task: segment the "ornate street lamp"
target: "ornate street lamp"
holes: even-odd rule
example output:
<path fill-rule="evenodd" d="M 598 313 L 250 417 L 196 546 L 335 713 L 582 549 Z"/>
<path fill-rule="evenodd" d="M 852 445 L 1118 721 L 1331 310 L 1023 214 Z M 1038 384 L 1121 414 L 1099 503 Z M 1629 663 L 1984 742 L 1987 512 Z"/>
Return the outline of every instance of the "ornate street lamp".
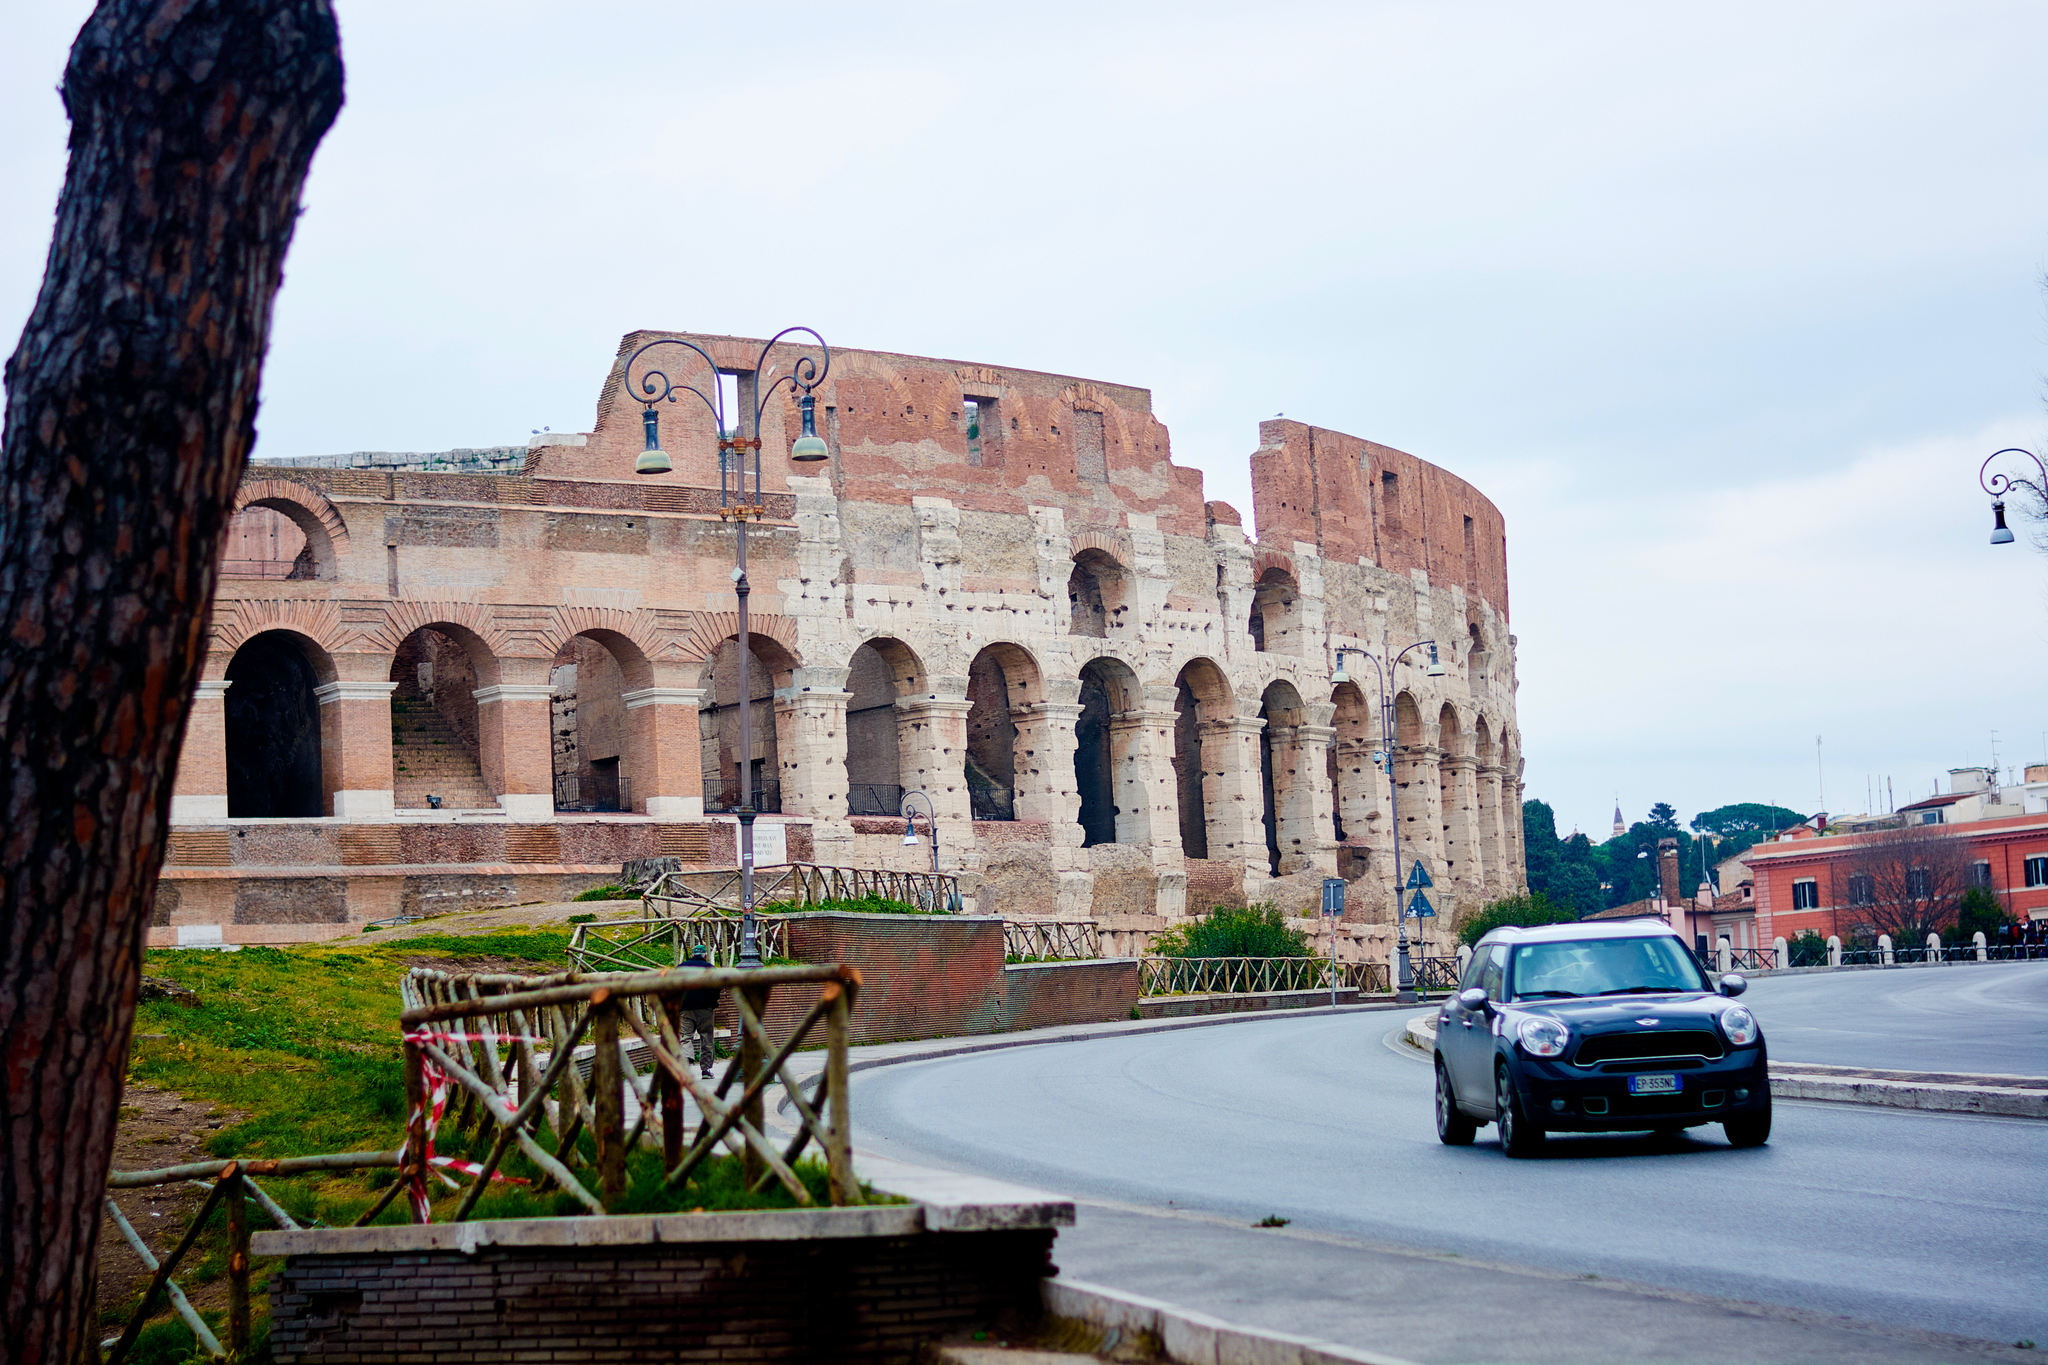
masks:
<path fill-rule="evenodd" d="M 2013 543 L 2014 535 L 2006 525 L 2004 496 L 2016 485 L 2031 490 L 2037 496 L 2044 496 L 2044 490 L 2048 490 L 2048 467 L 2044 467 L 2042 460 L 2032 452 L 2023 448 L 2006 448 L 1993 453 L 1980 468 L 1980 486 L 1993 497 L 1994 526 L 1989 542 L 1994 545 Z M 2037 480 L 2011 477 L 2003 472 L 1989 473 L 1990 464 L 2003 455 L 2023 455 L 2034 464 L 2039 476 Z"/>
<path fill-rule="evenodd" d="M 1439 659 L 1434 639 L 1412 643 L 1383 664 L 1379 657 L 1356 647 L 1342 646 L 1337 649 L 1337 666 L 1331 680 L 1337 687 L 1353 682 L 1344 666 L 1344 655 L 1352 654 L 1373 662 L 1380 681 L 1381 749 L 1374 759 L 1382 764 L 1389 780 L 1389 812 L 1392 828 L 1394 886 L 1396 893 L 1398 946 L 1397 1001 L 1411 1004 L 1417 997 L 1406 928 L 1406 912 L 1400 856 L 1401 836 L 1398 813 L 1398 788 L 1394 766 L 1395 753 L 1394 704 L 1389 683 L 1405 654 L 1413 650 L 1427 648 L 1430 653 L 1425 676 L 1440 679 L 1447 671 Z"/>
<path fill-rule="evenodd" d="M 825 378 L 831 362 L 829 348 L 815 329 L 794 326 L 779 333 L 764 345 L 752 373 L 756 376 L 755 401 L 727 422 L 719 366 L 705 350 L 690 341 L 668 337 L 645 344 L 628 357 L 623 373 L 624 387 L 642 401 L 646 446 L 636 461 L 635 474 L 661 476 L 674 468 L 659 439 L 658 404 L 677 402 L 684 393 L 695 394 L 707 407 L 717 424 L 722 519 L 736 523 L 736 563 L 731 575 L 737 598 L 739 773 L 738 839 L 741 870 L 742 930 L 738 966 L 761 966 L 754 913 L 754 810 L 751 773 L 752 737 L 747 539 L 749 522 L 763 516 L 760 423 L 769 400 L 784 382 L 798 395 L 803 430 L 789 451 L 792 462 L 812 463 L 828 459 L 829 451 L 815 431 L 815 389 Z M 666 372 L 646 366 L 635 381 L 634 366 L 649 352 L 664 345 L 684 348 L 683 366 L 694 368 L 697 358 L 710 378 L 709 393 L 694 385 L 673 382 Z M 761 386 L 770 353 L 783 338 L 797 333 L 809 337 L 820 354 L 813 358 L 804 342 L 790 371 Z M 747 452 L 754 454 L 750 492 Z"/>
<path fill-rule="evenodd" d="M 917 814 L 915 803 L 921 800 L 931 841 L 932 871 L 934 876 L 932 909 L 951 908 L 940 904 L 939 895 L 940 860 L 935 808 L 927 792 L 914 789 L 903 793 L 898 812 L 906 821 L 902 841 L 904 848 L 916 847 L 921 841 L 915 829 L 914 821 Z"/>

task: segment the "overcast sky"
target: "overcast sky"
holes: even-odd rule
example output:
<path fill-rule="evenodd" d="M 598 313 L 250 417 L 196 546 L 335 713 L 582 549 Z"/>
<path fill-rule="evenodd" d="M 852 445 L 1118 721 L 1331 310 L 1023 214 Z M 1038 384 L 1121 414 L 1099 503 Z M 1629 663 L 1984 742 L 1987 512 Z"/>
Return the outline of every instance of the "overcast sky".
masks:
<path fill-rule="evenodd" d="M 1036 368 L 1150 387 L 1180 461 L 1247 514 L 1256 422 L 1279 413 L 1397 446 L 1475 482 L 1506 514 L 1528 790 L 1592 833 L 1667 799 L 1685 816 L 1742 799 L 1818 808 L 1815 735 L 1825 736 L 1827 808 L 1863 811 L 1867 778 L 1889 776 L 1901 804 L 1964 763 L 2043 761 L 2048 746 L 2048 559 L 2021 544 L 1992 550 L 1977 464 L 1999 445 L 2048 443 L 2041 394 L 2048 330 L 2039 279 L 2048 262 L 2048 7 L 2039 3 L 1266 5 L 770 6 L 340 0 L 349 101 L 316 160 L 278 308 L 259 424 L 262 456 L 522 442 L 534 427 L 584 431 L 620 335 L 640 327 L 761 335 L 803 321 L 841 344 Z M 85 3 L 8 0 L 0 67 L 0 334 L 17 337 L 40 278 L 67 133 L 55 87 Z"/>

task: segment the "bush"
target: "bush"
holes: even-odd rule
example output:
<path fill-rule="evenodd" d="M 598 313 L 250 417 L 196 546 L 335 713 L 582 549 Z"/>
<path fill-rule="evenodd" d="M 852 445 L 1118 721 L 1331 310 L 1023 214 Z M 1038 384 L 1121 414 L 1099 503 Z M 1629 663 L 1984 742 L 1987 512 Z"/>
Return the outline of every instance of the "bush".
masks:
<path fill-rule="evenodd" d="M 1495 928 L 1506 926 L 1529 927 L 1575 921 L 1579 917 L 1570 907 L 1552 903 L 1542 891 L 1535 891 L 1490 902 L 1464 920 L 1458 928 L 1459 939 L 1467 946 L 1473 945 L 1486 933 Z"/>
<path fill-rule="evenodd" d="M 597 901 L 636 900 L 641 898 L 637 891 L 610 884 L 588 888 L 571 899 L 578 902 Z"/>
<path fill-rule="evenodd" d="M 780 901 L 756 906 L 756 913 L 772 915 L 831 912 L 916 915 L 951 913 L 946 910 L 931 910 L 912 903 L 882 897 L 877 893 L 871 892 L 862 897 L 815 901 L 800 907 L 791 901 Z"/>
<path fill-rule="evenodd" d="M 1308 957 L 1318 955 L 1306 933 L 1289 927 L 1282 912 L 1270 901 L 1239 908 L 1217 906 L 1191 922 L 1165 931 L 1153 941 L 1152 955 L 1187 958 L 1234 957 Z"/>
<path fill-rule="evenodd" d="M 1825 966 L 1828 962 L 1826 939 L 1815 931 L 1808 929 L 1787 942 L 1787 966 Z"/>
<path fill-rule="evenodd" d="M 1974 933 L 1983 932 L 1988 941 L 1995 941 L 2000 927 L 2008 922 L 2005 910 L 1995 894 L 1987 887 L 1973 886 L 1965 889 L 1959 904 L 1957 922 L 1942 932 L 1943 945 L 1970 944 Z"/>

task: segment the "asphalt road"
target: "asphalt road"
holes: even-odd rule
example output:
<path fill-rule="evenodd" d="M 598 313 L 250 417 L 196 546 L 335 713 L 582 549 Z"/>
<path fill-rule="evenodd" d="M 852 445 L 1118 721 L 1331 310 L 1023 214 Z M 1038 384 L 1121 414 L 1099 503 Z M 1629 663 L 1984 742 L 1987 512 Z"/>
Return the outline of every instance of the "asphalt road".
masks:
<path fill-rule="evenodd" d="M 2022 1337 L 2047 1343 L 2048 1123 L 1780 1102 L 1770 1146 L 1737 1152 L 1711 1127 L 1676 1140 L 1613 1136 L 1554 1139 L 1545 1159 L 1509 1162 L 1486 1129 L 1472 1148 L 1443 1148 L 1433 1136 L 1428 1065 L 1388 1044 L 1403 1015 L 1357 1013 L 1253 1020 L 1194 1029 L 989 1052 L 860 1072 L 854 1087 L 855 1135 L 864 1150 L 1013 1180 L 1080 1198 L 1079 1226 L 1061 1234 L 1056 1257 L 1067 1275 L 1157 1297 L 1239 1322 L 1303 1332 L 1424 1362 L 1570 1362 L 2041 1359 L 2009 1348 Z M 1268 1215 L 1292 1220 L 1275 1232 L 1250 1227 Z"/>
<path fill-rule="evenodd" d="M 2017 962 L 1848 971 L 1765 977 L 1753 981 L 1745 998 L 1763 1020 L 1772 1056 L 1787 1060 L 1860 1067 L 2048 1076 L 2048 962 Z"/>

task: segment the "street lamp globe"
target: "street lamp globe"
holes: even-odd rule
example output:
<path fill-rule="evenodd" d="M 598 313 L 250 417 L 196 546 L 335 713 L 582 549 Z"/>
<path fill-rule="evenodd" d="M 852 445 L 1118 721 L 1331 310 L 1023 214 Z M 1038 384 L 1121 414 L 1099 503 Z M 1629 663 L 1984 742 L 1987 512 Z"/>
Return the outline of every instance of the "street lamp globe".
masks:
<path fill-rule="evenodd" d="M 658 432 L 658 414 L 651 405 L 643 412 L 643 422 L 645 430 L 645 447 L 635 462 L 635 473 L 639 475 L 656 475 L 670 473 L 673 467 L 669 458 L 660 446 Z"/>
<path fill-rule="evenodd" d="M 1993 503 L 1992 508 L 1994 515 L 1994 529 L 1991 534 L 1989 543 L 1996 545 L 2012 543 L 2014 539 L 2013 532 L 2006 526 L 2004 501 L 2000 500 Z"/>
<path fill-rule="evenodd" d="M 791 446 L 789 458 L 794 462 L 804 463 L 821 462 L 829 459 L 829 450 L 825 442 L 815 431 L 815 400 L 809 393 L 805 393 L 800 400 L 802 423 L 802 433 Z"/>

